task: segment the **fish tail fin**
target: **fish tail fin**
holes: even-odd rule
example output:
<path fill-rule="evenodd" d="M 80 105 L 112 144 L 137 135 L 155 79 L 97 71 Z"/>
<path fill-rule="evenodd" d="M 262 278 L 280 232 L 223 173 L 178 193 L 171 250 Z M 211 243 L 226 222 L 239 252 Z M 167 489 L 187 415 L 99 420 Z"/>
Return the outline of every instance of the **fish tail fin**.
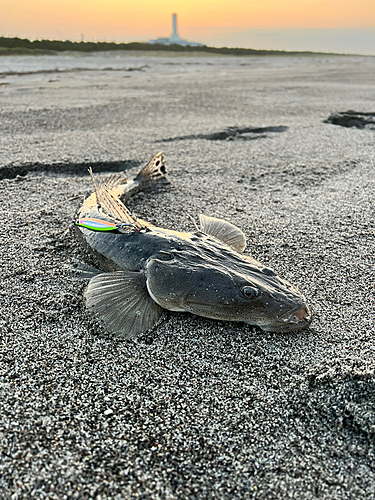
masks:
<path fill-rule="evenodd" d="M 165 179 L 166 173 L 165 159 L 162 152 L 159 152 L 144 166 L 135 179 L 136 181 L 140 181 L 141 183 L 145 181 L 153 181 L 163 179 Z"/>
<path fill-rule="evenodd" d="M 145 165 L 133 180 L 141 183 L 145 181 L 153 181 L 167 178 L 166 177 L 166 171 L 165 160 L 162 152 L 159 152 Z M 128 175 L 124 172 L 114 173 L 102 178 L 94 178 L 91 167 L 90 166 L 89 170 L 95 190 L 98 194 L 104 187 L 108 190 L 111 190 L 116 187 L 126 183 L 129 179 Z M 120 189 L 116 195 L 120 197 L 122 193 Z"/>

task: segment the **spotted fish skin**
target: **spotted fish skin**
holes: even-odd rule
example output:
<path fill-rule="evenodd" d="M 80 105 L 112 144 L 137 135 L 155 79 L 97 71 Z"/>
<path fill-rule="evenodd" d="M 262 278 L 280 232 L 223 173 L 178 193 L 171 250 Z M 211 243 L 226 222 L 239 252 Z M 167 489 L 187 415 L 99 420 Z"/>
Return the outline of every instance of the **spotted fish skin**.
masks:
<path fill-rule="evenodd" d="M 96 265 L 102 272 L 94 274 L 85 292 L 86 306 L 91 313 L 102 322 L 107 332 L 117 337 L 130 338 L 149 329 L 158 322 L 163 309 L 188 312 L 212 319 L 242 322 L 258 326 L 266 331 L 290 331 L 305 328 L 311 323 L 311 315 L 303 295 L 292 285 L 278 276 L 274 272 L 243 252 L 246 244 L 245 237 L 241 230 L 227 221 L 200 215 L 200 228 L 191 233 L 175 231 L 155 226 L 132 215 L 122 202 L 135 193 L 165 183 L 165 165 L 163 155 L 159 152 L 141 171 L 134 179 L 108 179 L 99 185 L 98 179 L 94 179 L 95 192 L 85 201 L 78 214 L 78 220 L 97 219 L 106 224 L 123 224 L 121 232 L 102 231 L 83 225 L 77 225 L 77 234 Z"/>

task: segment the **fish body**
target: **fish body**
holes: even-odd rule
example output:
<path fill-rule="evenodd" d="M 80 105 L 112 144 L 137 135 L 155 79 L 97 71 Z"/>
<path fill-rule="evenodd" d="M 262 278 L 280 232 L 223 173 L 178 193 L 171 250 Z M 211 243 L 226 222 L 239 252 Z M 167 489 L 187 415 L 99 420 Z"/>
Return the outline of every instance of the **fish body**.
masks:
<path fill-rule="evenodd" d="M 164 160 L 160 152 L 142 170 L 135 179 L 110 178 L 99 186 L 94 178 L 95 192 L 85 201 L 78 214 L 77 229 L 81 240 L 99 269 L 93 276 L 85 292 L 86 306 L 104 325 L 108 332 L 116 336 L 130 338 L 151 328 L 159 319 L 163 309 L 189 312 L 212 319 L 243 322 L 257 326 L 267 331 L 286 331 L 302 329 L 311 323 L 311 315 L 303 296 L 297 289 L 270 269 L 249 256 L 242 253 L 246 244 L 243 232 L 227 221 L 200 215 L 200 227 L 193 233 L 175 231 L 159 227 L 137 218 L 129 212 L 123 202 L 136 192 L 157 185 L 165 180 Z M 103 220 L 103 230 L 97 229 Z"/>

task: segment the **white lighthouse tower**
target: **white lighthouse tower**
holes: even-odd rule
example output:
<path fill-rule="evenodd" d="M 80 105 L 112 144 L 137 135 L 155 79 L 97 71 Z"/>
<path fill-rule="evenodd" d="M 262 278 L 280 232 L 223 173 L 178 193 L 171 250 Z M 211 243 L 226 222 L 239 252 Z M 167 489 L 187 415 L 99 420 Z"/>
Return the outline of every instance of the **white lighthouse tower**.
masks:
<path fill-rule="evenodd" d="M 169 43 L 181 43 L 182 41 L 178 35 L 177 32 L 177 15 L 175 12 L 172 16 L 172 27 L 173 31 L 171 36 L 169 39 Z"/>
<path fill-rule="evenodd" d="M 172 35 L 168 38 L 159 38 L 155 40 L 151 40 L 147 43 L 154 44 L 160 44 L 169 45 L 173 44 L 182 45 L 187 46 L 185 45 L 196 46 L 203 46 L 203 44 L 195 42 L 191 42 L 184 40 L 182 40 L 179 36 L 177 32 L 177 14 L 175 13 L 173 14 L 172 15 Z"/>

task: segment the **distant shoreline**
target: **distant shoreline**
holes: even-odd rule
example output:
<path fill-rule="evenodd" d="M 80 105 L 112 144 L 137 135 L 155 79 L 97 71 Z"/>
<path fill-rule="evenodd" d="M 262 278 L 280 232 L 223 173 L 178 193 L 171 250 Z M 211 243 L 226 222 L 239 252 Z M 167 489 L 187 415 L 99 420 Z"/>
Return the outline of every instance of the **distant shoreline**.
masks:
<path fill-rule="evenodd" d="M 0 55 L 34 55 L 57 54 L 64 51 L 73 52 L 91 52 L 114 51 L 138 51 L 157 52 L 164 51 L 169 52 L 192 53 L 198 53 L 241 56 L 343 56 L 356 54 L 344 54 L 328 52 L 300 51 L 266 50 L 245 48 L 237 48 L 201 46 L 185 46 L 174 44 L 170 45 L 158 44 L 153 44 L 138 42 L 123 43 L 109 42 L 75 42 L 67 40 L 63 41 L 57 40 L 33 40 L 18 38 L 0 37 Z"/>

